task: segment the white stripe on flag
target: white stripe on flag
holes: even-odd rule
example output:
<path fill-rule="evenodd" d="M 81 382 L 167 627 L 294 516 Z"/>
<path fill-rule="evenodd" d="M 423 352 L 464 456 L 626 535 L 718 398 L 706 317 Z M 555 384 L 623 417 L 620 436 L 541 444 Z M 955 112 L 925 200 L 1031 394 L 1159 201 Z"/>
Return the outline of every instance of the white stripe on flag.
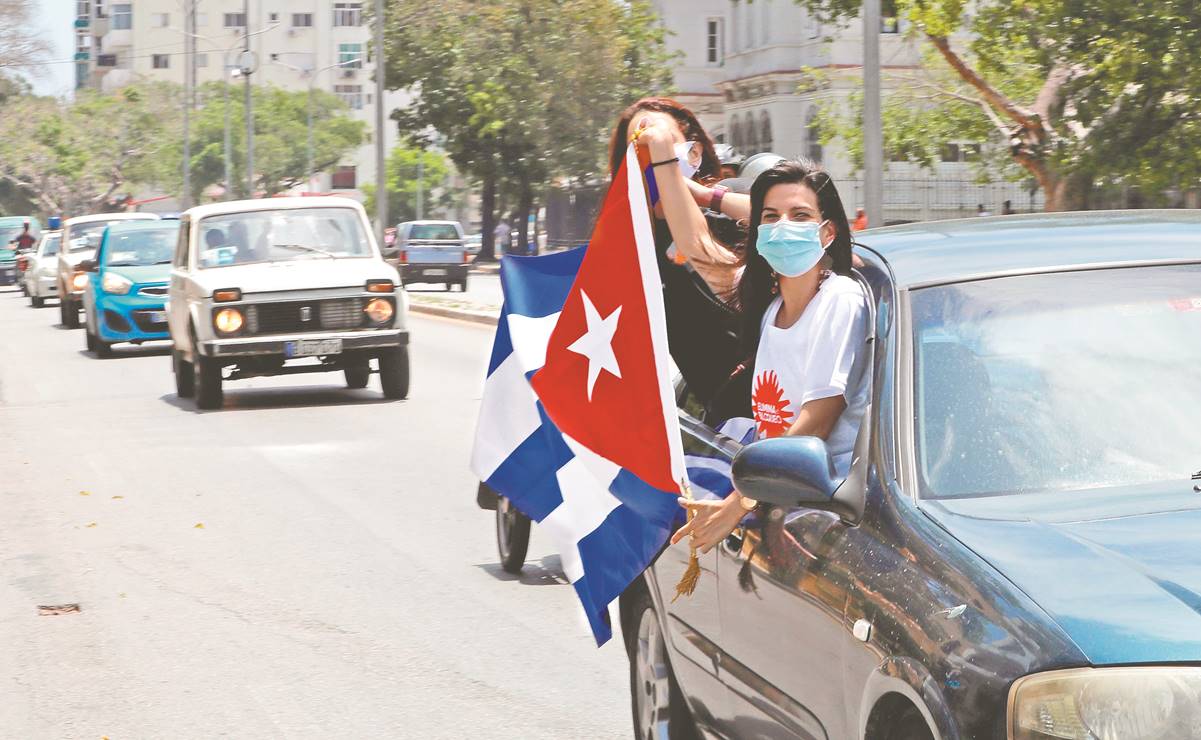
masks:
<path fill-rule="evenodd" d="M 576 455 L 556 472 L 556 476 L 563 499 L 562 503 L 539 523 L 539 529 L 549 534 L 560 552 L 565 575 L 573 583 L 584 576 L 584 568 L 578 549 L 578 542 L 597 529 L 614 509 L 621 503 L 607 488 L 620 470 L 618 466 L 596 455 L 564 435 L 565 440 Z M 597 477 L 598 473 L 606 477 Z"/>
<path fill-rule="evenodd" d="M 541 426 L 542 421 L 537 409 L 535 395 L 525 376 L 518 354 L 514 351 L 486 379 L 477 425 L 477 432 L 471 460 L 471 470 L 485 482 L 507 458 L 533 433 Z"/>
<path fill-rule="evenodd" d="M 527 373 L 541 368 L 544 364 L 550 337 L 560 316 L 560 311 L 544 317 L 531 317 L 515 314 L 508 314 L 508 322 L 511 341 L 515 353 L 519 355 L 522 366 Z"/>

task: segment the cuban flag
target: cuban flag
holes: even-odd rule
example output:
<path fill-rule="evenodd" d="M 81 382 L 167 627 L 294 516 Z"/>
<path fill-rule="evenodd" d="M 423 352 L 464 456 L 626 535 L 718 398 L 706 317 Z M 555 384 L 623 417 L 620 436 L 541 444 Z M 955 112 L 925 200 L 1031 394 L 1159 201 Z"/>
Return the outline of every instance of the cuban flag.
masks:
<path fill-rule="evenodd" d="M 538 257 L 504 257 L 500 273 L 504 298 L 483 395 L 471 468 L 486 483 L 534 521 L 558 545 L 565 574 L 578 595 L 599 646 L 612 637 L 608 607 L 647 566 L 664 545 L 680 508 L 677 502 L 686 473 L 671 383 L 663 303 L 645 188 L 632 144 L 603 205 L 589 247 Z"/>

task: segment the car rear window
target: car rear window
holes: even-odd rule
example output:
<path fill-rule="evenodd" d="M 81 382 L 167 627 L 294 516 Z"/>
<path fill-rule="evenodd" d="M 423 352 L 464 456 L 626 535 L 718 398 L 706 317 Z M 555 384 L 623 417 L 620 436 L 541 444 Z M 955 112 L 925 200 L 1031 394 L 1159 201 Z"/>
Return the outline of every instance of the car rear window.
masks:
<path fill-rule="evenodd" d="M 454 224 L 417 224 L 412 226 L 409 239 L 442 240 L 457 240 L 460 238 L 457 230 Z"/>

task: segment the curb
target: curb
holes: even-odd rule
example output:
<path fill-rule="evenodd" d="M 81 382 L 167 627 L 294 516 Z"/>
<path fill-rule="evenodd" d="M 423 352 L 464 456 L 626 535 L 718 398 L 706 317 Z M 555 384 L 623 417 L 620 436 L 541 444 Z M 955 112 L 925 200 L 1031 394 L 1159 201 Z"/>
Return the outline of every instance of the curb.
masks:
<path fill-rule="evenodd" d="M 469 272 L 479 274 L 488 274 L 490 275 L 499 274 L 500 268 L 499 263 L 485 263 L 477 266 L 473 265 L 469 268 Z"/>
<path fill-rule="evenodd" d="M 425 304 L 410 301 L 409 308 L 411 312 L 454 319 L 495 326 L 498 322 L 498 314 Z"/>

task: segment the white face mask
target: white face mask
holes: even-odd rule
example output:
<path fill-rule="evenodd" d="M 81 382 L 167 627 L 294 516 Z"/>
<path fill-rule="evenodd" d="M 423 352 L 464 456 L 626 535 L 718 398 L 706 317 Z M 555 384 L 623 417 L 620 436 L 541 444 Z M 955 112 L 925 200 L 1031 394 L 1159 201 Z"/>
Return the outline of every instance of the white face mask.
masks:
<path fill-rule="evenodd" d="M 678 160 L 678 165 L 683 176 L 687 180 L 692 179 L 698 169 L 698 165 L 692 163 L 690 155 L 696 143 L 695 141 L 688 141 L 679 143 L 674 146 L 674 153 Z"/>

